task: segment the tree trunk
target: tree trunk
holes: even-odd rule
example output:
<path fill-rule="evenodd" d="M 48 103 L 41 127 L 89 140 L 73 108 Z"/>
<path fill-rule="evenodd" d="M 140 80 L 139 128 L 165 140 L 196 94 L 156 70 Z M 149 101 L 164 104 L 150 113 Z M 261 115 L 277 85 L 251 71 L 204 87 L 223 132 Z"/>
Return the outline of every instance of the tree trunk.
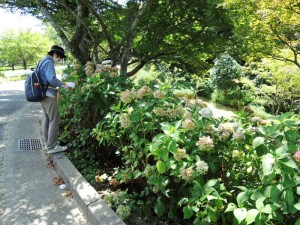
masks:
<path fill-rule="evenodd" d="M 120 67 L 120 76 L 125 77 L 127 77 L 127 73 L 128 63 L 130 59 L 131 55 L 132 46 L 133 42 L 133 35 L 130 35 L 127 41 L 122 55 Z"/>
<path fill-rule="evenodd" d="M 36 2 L 43 15 L 49 20 L 52 26 L 55 30 L 63 42 L 63 43 L 70 51 L 75 58 L 82 64 L 84 64 L 91 59 L 90 57 L 88 44 L 87 43 L 84 39 L 85 32 L 84 31 L 84 27 L 81 21 L 85 19 L 88 15 L 88 11 L 86 6 L 80 1 L 78 1 L 77 8 L 76 22 L 75 31 L 73 35 L 70 40 L 62 29 L 56 22 L 53 18 L 51 13 L 48 8 L 48 6 L 46 2 L 42 0 L 36 0 Z"/>
<path fill-rule="evenodd" d="M 111 61 L 112 59 L 111 66 L 113 67 L 117 65 L 118 55 L 119 57 L 119 48 L 115 48 L 111 50 Z"/>
<path fill-rule="evenodd" d="M 27 69 L 27 64 L 25 60 L 23 60 L 23 69 L 27 70 L 25 69 Z"/>

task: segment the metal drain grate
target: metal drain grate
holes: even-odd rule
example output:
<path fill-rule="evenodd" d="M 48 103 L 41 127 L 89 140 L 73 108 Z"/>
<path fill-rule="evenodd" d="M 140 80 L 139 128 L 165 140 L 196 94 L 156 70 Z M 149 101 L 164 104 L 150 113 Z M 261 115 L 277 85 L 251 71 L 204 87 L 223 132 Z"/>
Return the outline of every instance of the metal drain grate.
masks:
<path fill-rule="evenodd" d="M 21 151 L 28 151 L 41 150 L 42 148 L 42 147 L 40 139 L 18 139 L 18 150 Z"/>

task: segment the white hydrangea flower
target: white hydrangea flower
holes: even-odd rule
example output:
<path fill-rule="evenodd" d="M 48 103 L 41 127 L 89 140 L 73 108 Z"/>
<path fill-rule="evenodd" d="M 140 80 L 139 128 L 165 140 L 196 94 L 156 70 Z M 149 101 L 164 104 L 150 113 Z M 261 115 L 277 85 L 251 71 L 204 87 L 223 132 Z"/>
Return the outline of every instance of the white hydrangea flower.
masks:
<path fill-rule="evenodd" d="M 207 107 L 206 108 L 202 108 L 199 113 L 203 116 L 201 117 L 210 118 L 213 116 L 213 113 L 211 109 Z"/>
<path fill-rule="evenodd" d="M 187 118 L 182 122 L 183 129 L 184 128 L 188 130 L 194 130 L 196 127 L 196 125 L 191 119 Z"/>
<path fill-rule="evenodd" d="M 187 180 L 189 180 L 192 176 L 194 171 L 193 171 L 192 167 L 188 167 L 190 168 L 183 169 L 181 172 L 181 175 L 182 179 Z"/>
<path fill-rule="evenodd" d="M 141 99 L 142 98 L 145 96 L 152 95 L 153 93 L 153 92 L 150 87 L 146 86 L 144 86 L 140 88 L 137 92 L 137 98 Z"/>
<path fill-rule="evenodd" d="M 116 212 L 120 217 L 123 220 L 127 219 L 130 216 L 131 212 L 131 208 L 129 206 L 125 205 L 121 205 L 123 204 L 119 205 L 116 211 Z"/>
<path fill-rule="evenodd" d="M 197 146 L 201 149 L 199 150 L 206 151 L 210 151 L 214 148 L 214 144 L 213 139 L 212 139 L 208 136 L 204 136 L 198 139 L 200 140 L 197 142 Z"/>
<path fill-rule="evenodd" d="M 127 128 L 131 126 L 131 124 L 130 115 L 126 113 L 122 114 L 120 116 L 120 121 L 121 125 L 123 128 Z"/>
<path fill-rule="evenodd" d="M 233 134 L 233 139 L 236 140 L 245 140 L 244 132 L 243 129 L 237 129 Z"/>
<path fill-rule="evenodd" d="M 208 164 L 204 161 L 200 160 L 199 159 L 196 163 L 196 171 L 200 173 L 202 175 L 206 174 L 207 173 L 209 168 Z"/>
<path fill-rule="evenodd" d="M 166 93 L 165 95 L 165 92 L 161 91 L 155 91 L 153 95 L 155 99 L 156 98 L 160 99 L 164 97 L 165 97 Z"/>
<path fill-rule="evenodd" d="M 174 156 L 174 157 L 176 160 L 180 160 L 186 157 L 186 150 L 184 149 L 177 148 L 176 152 Z"/>

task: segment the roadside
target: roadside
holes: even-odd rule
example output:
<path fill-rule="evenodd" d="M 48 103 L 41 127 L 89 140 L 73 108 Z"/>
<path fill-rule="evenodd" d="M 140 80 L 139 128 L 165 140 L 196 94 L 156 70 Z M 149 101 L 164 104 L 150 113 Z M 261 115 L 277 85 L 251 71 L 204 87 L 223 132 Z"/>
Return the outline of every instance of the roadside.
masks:
<path fill-rule="evenodd" d="M 25 80 L 27 76 L 31 74 L 33 71 L 29 69 L 28 70 L 24 70 L 6 71 L 0 71 L 0 84 L 4 84 L 4 83 L 16 81 Z M 60 66 L 56 66 L 57 77 L 60 79 L 62 75 L 63 70 L 68 67 L 65 65 L 58 65 Z"/>
<path fill-rule="evenodd" d="M 3 74 L 5 78 L 6 77 L 20 76 L 27 75 L 28 75 L 33 72 L 32 71 L 31 69 L 26 69 L 28 70 L 13 70 L 15 71 L 9 70 L 5 71 L 1 71 L 1 74 Z M 64 65 L 57 65 L 59 66 L 55 66 L 56 71 L 62 70 L 66 68 L 68 66 Z"/>
<path fill-rule="evenodd" d="M 0 123 L 1 121 L 0 154 L 1 165 L 0 172 L 0 197 L 1 201 L 0 208 L 0 224 L 7 225 L 47 225 L 51 224 L 55 225 L 87 225 L 87 223 L 74 200 L 74 199 L 64 196 L 64 191 L 54 184 L 54 180 L 58 177 L 57 171 L 49 167 L 46 154 L 43 149 L 21 151 L 19 141 L 23 139 L 40 139 L 40 130 L 39 126 L 41 114 L 40 104 L 26 102 L 23 89 L 24 81 L 17 82 L 9 82 L 0 85 Z"/>

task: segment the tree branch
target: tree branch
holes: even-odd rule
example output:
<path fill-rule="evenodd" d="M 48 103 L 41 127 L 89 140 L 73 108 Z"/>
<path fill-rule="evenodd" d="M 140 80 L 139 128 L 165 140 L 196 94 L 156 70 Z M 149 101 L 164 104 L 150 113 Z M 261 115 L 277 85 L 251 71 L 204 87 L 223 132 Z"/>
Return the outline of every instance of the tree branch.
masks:
<path fill-rule="evenodd" d="M 83 2 L 89 10 L 96 18 L 102 28 L 103 33 L 106 39 L 107 40 L 110 47 L 112 50 L 114 47 L 114 43 L 112 38 L 110 34 L 106 25 L 101 17 L 91 5 L 88 0 L 81 0 L 82 4 Z"/>
<path fill-rule="evenodd" d="M 118 44 L 119 46 L 123 45 L 126 40 L 130 39 L 131 36 L 133 36 L 136 30 L 139 23 L 141 17 L 145 15 L 147 11 L 150 7 L 152 0 L 146 0 L 144 4 L 142 5 L 141 9 L 139 9 L 138 13 L 133 22 L 130 28 L 126 34 L 123 37 Z"/>
<path fill-rule="evenodd" d="M 46 18 L 48 19 L 55 30 L 58 34 L 59 36 L 62 40 L 64 45 L 70 48 L 70 42 L 69 40 L 63 31 L 60 26 L 56 25 L 58 24 L 53 20 L 52 15 L 48 10 L 47 5 L 44 1 L 40 0 L 36 0 L 36 3 L 38 7 Z"/>
<path fill-rule="evenodd" d="M 283 39 L 285 38 L 282 38 L 278 32 L 270 25 L 270 28 L 277 38 L 293 52 L 294 58 L 293 60 L 287 59 L 289 58 L 281 57 L 277 57 L 278 60 L 286 59 L 283 61 L 287 61 L 292 62 L 300 68 L 300 63 L 298 61 L 298 51 L 287 41 Z M 277 58 L 275 58 L 272 56 L 275 60 Z"/>

